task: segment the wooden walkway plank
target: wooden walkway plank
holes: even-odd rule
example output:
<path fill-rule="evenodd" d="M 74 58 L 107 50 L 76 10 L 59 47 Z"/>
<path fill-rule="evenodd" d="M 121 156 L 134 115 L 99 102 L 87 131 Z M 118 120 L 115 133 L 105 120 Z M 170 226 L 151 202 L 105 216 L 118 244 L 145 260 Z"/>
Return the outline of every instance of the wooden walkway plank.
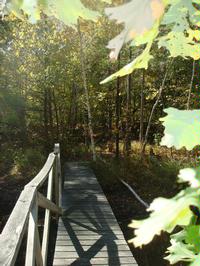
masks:
<path fill-rule="evenodd" d="M 69 265 L 76 266 L 89 266 L 93 265 L 98 266 L 138 266 L 125 240 L 122 232 L 109 204 L 92 170 L 85 163 L 67 163 L 66 167 L 63 194 L 62 195 L 62 202 L 63 214 L 59 221 L 53 266 L 65 266 Z"/>

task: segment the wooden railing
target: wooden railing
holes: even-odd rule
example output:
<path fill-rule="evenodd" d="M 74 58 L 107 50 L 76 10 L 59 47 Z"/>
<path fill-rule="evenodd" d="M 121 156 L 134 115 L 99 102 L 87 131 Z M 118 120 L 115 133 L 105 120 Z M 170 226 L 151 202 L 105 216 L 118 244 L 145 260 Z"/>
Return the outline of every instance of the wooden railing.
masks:
<path fill-rule="evenodd" d="M 25 264 L 27 266 L 32 266 L 36 264 L 39 266 L 43 266 L 47 265 L 48 243 L 49 238 L 50 218 L 51 212 L 56 213 L 57 217 L 62 214 L 61 203 L 61 191 L 62 187 L 61 176 L 60 149 L 59 144 L 55 144 L 54 152 L 49 154 L 47 161 L 36 177 L 29 183 L 25 186 L 0 236 L 0 266 L 11 266 L 15 264 L 26 230 L 27 232 L 27 242 Z M 44 227 L 42 239 L 42 243 L 40 243 L 38 228 L 38 207 L 41 207 L 45 209 Z M 38 191 L 44 183 L 46 181 L 48 181 L 46 198 Z M 53 191 L 55 194 L 53 198 Z"/>

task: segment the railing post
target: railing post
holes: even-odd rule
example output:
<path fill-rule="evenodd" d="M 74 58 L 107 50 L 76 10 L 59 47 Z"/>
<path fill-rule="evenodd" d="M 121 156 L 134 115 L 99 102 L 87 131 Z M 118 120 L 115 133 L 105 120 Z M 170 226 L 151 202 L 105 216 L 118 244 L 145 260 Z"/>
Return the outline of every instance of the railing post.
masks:
<path fill-rule="evenodd" d="M 36 250 L 36 236 L 35 238 L 37 226 L 38 213 L 38 209 L 37 205 L 36 194 L 35 197 L 31 211 L 29 215 L 28 231 L 27 246 L 26 253 L 26 257 L 25 266 L 35 266 L 36 256 L 35 258 Z"/>
<path fill-rule="evenodd" d="M 47 261 L 48 245 L 49 236 L 50 218 L 50 210 L 46 209 L 45 214 L 44 227 L 43 236 L 42 245 L 42 249 L 43 265 L 45 266 L 47 265 Z M 48 181 L 47 195 L 47 199 L 52 200 L 52 196 L 53 180 L 53 168 L 52 168 L 49 174 Z"/>
<path fill-rule="evenodd" d="M 54 154 L 56 155 L 55 168 L 55 183 L 56 199 L 56 203 L 60 208 L 62 204 L 62 181 L 61 170 L 60 153 L 60 146 L 58 142 L 56 145 L 55 143 L 54 150 Z"/>

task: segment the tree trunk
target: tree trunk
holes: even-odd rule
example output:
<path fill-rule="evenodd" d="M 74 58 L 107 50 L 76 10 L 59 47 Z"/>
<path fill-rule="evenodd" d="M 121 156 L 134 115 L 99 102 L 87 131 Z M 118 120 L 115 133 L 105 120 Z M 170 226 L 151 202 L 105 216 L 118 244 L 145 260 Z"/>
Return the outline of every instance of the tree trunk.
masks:
<path fill-rule="evenodd" d="M 70 113 L 69 118 L 69 129 L 72 134 L 73 134 L 75 128 L 77 123 L 77 88 L 74 82 L 71 88 L 71 95 L 70 108 L 69 115 Z"/>
<path fill-rule="evenodd" d="M 52 104 L 52 92 L 51 88 L 48 88 L 48 107 L 49 123 L 49 131 L 51 135 L 50 136 L 51 143 L 53 146 L 54 140 L 54 128 L 53 119 Z"/>
<path fill-rule="evenodd" d="M 153 116 L 157 106 L 161 98 L 163 90 L 164 90 L 167 77 L 168 74 L 170 69 L 171 69 L 171 65 L 173 61 L 172 59 L 171 61 L 168 68 L 166 70 L 162 83 L 158 92 L 158 95 L 156 101 L 153 106 L 152 108 L 148 122 L 147 129 L 146 128 L 145 138 L 142 148 L 141 153 L 141 157 L 144 154 L 145 150 L 148 140 L 149 133 L 150 129 Z"/>
<path fill-rule="evenodd" d="M 195 60 L 193 60 L 192 75 L 189 89 L 187 103 L 187 107 L 186 105 L 187 109 L 188 111 L 190 108 L 190 104 L 192 89 L 194 81 L 195 69 Z"/>
<path fill-rule="evenodd" d="M 145 70 L 143 70 L 142 77 L 141 95 L 140 96 L 141 101 L 140 104 L 140 127 L 139 140 L 142 146 L 142 144 L 144 139 L 143 134 L 144 136 L 144 97 L 145 81 Z"/>
<path fill-rule="evenodd" d="M 53 96 L 52 94 L 53 98 L 53 102 L 55 114 L 56 124 L 56 141 L 59 142 L 60 138 L 59 139 L 60 134 L 59 127 L 59 120 L 58 111 L 56 99 L 55 94 L 54 88 L 53 90 Z"/>
<path fill-rule="evenodd" d="M 129 156 L 131 149 L 131 140 L 130 136 L 131 130 L 130 126 L 131 119 L 130 115 L 131 97 L 131 92 L 132 78 L 131 74 L 127 76 L 127 85 L 126 102 L 126 129 L 125 136 L 124 147 L 125 155 L 128 156 Z M 132 57 L 132 50 L 130 46 L 129 51 L 130 51 L 129 56 L 130 61 Z"/>
<path fill-rule="evenodd" d="M 81 63 L 82 75 L 83 83 L 85 92 L 87 109 L 88 115 L 88 125 L 90 137 L 91 143 L 91 148 L 93 156 L 93 160 L 96 161 L 96 155 L 95 146 L 93 129 L 92 124 L 92 117 L 90 104 L 88 87 L 87 86 L 86 70 L 85 67 L 86 65 L 84 52 L 83 47 L 83 40 L 81 31 L 80 26 L 80 21 L 78 21 L 78 31 L 80 43 L 80 59 Z"/>
<path fill-rule="evenodd" d="M 116 95 L 116 115 L 115 128 L 116 132 L 115 137 L 115 143 L 116 149 L 115 154 L 116 158 L 119 158 L 119 130 L 120 114 L 120 79 L 118 76 L 117 80 Z M 119 53 L 118 62 L 118 71 L 120 68 L 120 55 Z"/>
<path fill-rule="evenodd" d="M 43 106 L 44 118 L 44 133 L 45 145 L 45 149 L 48 153 L 49 147 L 49 143 L 48 145 L 49 140 L 49 136 L 48 123 L 48 105 L 47 107 L 48 101 L 48 93 L 46 87 L 44 89 L 44 102 Z"/>

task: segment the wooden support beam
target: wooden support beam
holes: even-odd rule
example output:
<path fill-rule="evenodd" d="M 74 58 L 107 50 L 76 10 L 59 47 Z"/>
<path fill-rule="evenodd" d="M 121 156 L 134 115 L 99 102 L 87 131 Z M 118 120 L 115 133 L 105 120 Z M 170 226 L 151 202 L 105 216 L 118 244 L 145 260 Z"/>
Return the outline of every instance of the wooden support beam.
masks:
<path fill-rule="evenodd" d="M 54 149 L 54 153 L 56 156 L 55 174 L 55 181 L 56 193 L 57 201 L 59 205 L 60 208 L 62 205 L 62 178 L 61 169 L 60 152 L 60 146 L 57 142 L 57 144 L 55 144 Z"/>
<path fill-rule="evenodd" d="M 42 255 L 41 251 L 41 247 L 39 235 L 38 228 L 36 228 L 35 239 L 36 237 L 36 249 L 35 247 L 36 262 L 37 266 L 44 266 Z"/>
<path fill-rule="evenodd" d="M 25 266 L 35 266 L 36 256 L 35 250 L 36 248 L 36 237 L 35 237 L 37 226 L 38 214 L 38 210 L 36 198 L 35 197 L 34 201 L 31 212 L 30 211 L 29 217 L 28 234 L 27 242 L 26 257 Z"/>
<path fill-rule="evenodd" d="M 46 209 L 45 214 L 44 228 L 43 232 L 42 249 L 43 265 L 45 266 L 47 265 L 47 261 L 48 245 L 49 237 L 50 219 L 50 210 Z M 52 197 L 53 179 L 53 170 L 52 168 L 49 174 L 48 182 L 47 195 L 47 199 L 51 201 Z"/>
<path fill-rule="evenodd" d="M 43 208 L 48 209 L 51 211 L 60 215 L 62 215 L 62 208 L 59 207 L 51 201 L 49 200 L 40 193 L 38 191 L 37 196 L 38 194 L 37 200 L 38 198 L 38 205 Z"/>

